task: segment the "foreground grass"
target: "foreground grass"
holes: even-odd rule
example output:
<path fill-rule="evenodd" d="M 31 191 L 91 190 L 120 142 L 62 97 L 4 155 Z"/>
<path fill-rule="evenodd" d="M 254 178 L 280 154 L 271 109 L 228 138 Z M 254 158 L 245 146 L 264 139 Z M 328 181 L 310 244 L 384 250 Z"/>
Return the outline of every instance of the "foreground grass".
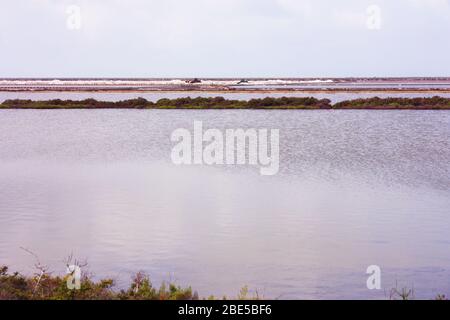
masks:
<path fill-rule="evenodd" d="M 134 109 L 413 109 L 422 110 L 426 109 L 441 110 L 450 110 L 450 98 L 444 98 L 436 96 L 431 98 L 386 98 L 382 99 L 377 97 L 373 98 L 350 100 L 344 101 L 334 104 L 328 99 L 318 99 L 310 97 L 303 98 L 291 97 L 252 99 L 247 101 L 239 100 L 228 100 L 222 97 L 206 98 L 201 97 L 195 98 L 160 99 L 156 102 L 152 102 L 142 98 L 114 102 L 102 101 L 98 101 L 94 99 L 88 99 L 79 101 L 58 99 L 45 101 L 21 100 L 7 100 L 0 104 L 0 109 L 107 109 L 111 108 Z"/>
<path fill-rule="evenodd" d="M 149 276 L 141 272 L 134 275 L 128 288 L 120 290 L 115 290 L 115 281 L 112 279 L 104 279 L 97 281 L 92 280 L 88 275 L 83 274 L 81 278 L 81 286 L 79 290 L 69 290 L 67 284 L 70 275 L 62 276 L 54 276 L 50 273 L 41 270 L 32 276 L 26 276 L 22 275 L 17 272 L 10 273 L 8 267 L 4 266 L 0 268 L 0 300 L 199 300 L 200 298 L 197 292 L 193 291 L 191 287 L 183 288 L 173 283 L 165 283 L 164 281 L 160 287 L 154 287 L 151 282 Z M 243 287 L 234 299 L 245 300 L 256 300 L 260 298 L 257 293 L 253 296 L 249 296 L 249 292 L 247 287 Z M 209 299 L 218 299 L 214 295 L 206 298 Z M 220 299 L 228 299 L 225 296 Z"/>

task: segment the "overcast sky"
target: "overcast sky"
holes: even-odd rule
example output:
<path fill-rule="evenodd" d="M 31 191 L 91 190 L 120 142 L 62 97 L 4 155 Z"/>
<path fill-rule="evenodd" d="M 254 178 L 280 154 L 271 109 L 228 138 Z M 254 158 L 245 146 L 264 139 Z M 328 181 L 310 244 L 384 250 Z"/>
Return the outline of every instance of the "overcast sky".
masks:
<path fill-rule="evenodd" d="M 421 76 L 450 76 L 450 0 L 178 0 L 0 0 L 0 77 L 265 77 Z"/>

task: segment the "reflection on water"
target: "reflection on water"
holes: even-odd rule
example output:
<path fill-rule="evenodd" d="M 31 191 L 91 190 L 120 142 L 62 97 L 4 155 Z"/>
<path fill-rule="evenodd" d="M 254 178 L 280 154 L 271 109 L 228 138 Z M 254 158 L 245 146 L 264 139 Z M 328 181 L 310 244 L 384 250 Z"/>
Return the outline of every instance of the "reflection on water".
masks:
<path fill-rule="evenodd" d="M 366 267 L 375 263 L 383 269 L 382 286 L 387 290 L 398 281 L 399 285 L 414 286 L 417 296 L 427 298 L 450 291 L 450 234 L 450 111 L 256 111 L 108 110 L 2 110 L 0 116 L 0 264 L 6 264 L 25 273 L 32 272 L 33 259 L 18 247 L 29 247 L 57 272 L 64 272 L 63 258 L 72 252 L 79 258 L 86 258 L 94 275 L 115 277 L 121 285 L 137 270 L 147 270 L 156 284 L 165 279 L 193 286 L 203 296 L 210 294 L 234 294 L 245 284 L 268 297 L 295 298 L 385 298 L 385 291 L 372 292 L 366 289 Z M 170 133 L 177 128 L 191 128 L 194 120 L 202 120 L 205 127 L 224 128 L 280 128 L 280 173 L 274 177 L 261 176 L 254 167 L 175 167 L 170 161 Z"/>

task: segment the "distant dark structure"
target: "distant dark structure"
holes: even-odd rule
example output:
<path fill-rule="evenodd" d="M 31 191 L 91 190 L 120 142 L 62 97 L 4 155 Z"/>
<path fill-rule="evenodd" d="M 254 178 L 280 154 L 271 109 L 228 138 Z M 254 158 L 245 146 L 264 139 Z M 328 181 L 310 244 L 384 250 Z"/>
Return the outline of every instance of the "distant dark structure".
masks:
<path fill-rule="evenodd" d="M 194 79 L 186 81 L 187 83 L 192 84 L 197 84 L 203 82 L 199 79 L 197 78 L 194 78 Z"/>
<path fill-rule="evenodd" d="M 241 79 L 237 84 L 245 84 L 249 83 L 249 81 L 245 79 Z"/>

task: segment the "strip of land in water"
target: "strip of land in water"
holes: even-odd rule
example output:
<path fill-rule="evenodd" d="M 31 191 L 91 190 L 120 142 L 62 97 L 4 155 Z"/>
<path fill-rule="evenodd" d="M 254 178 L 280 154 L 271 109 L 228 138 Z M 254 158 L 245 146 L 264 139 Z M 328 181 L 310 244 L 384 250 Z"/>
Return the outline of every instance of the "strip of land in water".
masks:
<path fill-rule="evenodd" d="M 445 98 L 436 96 L 429 98 L 380 98 L 376 97 L 363 99 L 347 100 L 332 104 L 329 99 L 320 99 L 309 97 L 282 97 L 278 98 L 268 97 L 261 99 L 239 100 L 229 100 L 222 97 L 201 97 L 193 98 L 187 97 L 172 99 L 161 99 L 156 102 L 149 101 L 143 98 L 132 99 L 115 102 L 105 101 L 98 101 L 94 99 L 76 100 L 60 100 L 60 99 L 41 101 L 29 100 L 7 100 L 0 104 L 0 109 L 198 109 L 196 110 L 231 109 L 279 110 L 286 109 L 327 109 L 331 110 L 346 109 L 409 110 L 450 110 L 450 98 Z"/>

